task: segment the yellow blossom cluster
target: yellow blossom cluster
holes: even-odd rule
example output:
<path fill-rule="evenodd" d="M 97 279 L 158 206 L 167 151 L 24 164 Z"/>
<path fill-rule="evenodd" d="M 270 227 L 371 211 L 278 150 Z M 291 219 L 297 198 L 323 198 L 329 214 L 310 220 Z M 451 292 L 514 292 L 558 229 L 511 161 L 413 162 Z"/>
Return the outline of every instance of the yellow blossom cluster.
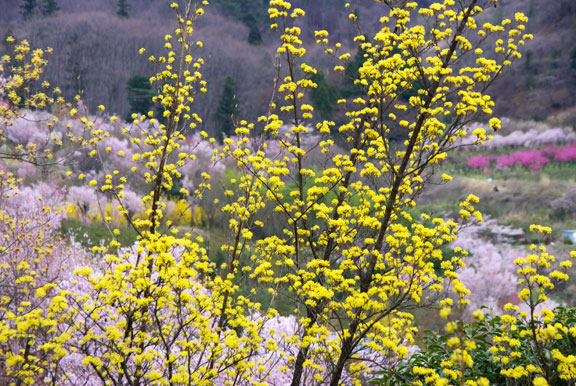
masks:
<path fill-rule="evenodd" d="M 486 368 L 491 369 L 490 380 L 497 384 L 507 383 L 516 384 L 545 385 L 570 384 L 576 380 L 576 359 L 573 354 L 572 343 L 576 333 L 573 307 L 546 308 L 548 297 L 559 283 L 568 279 L 567 271 L 571 266 L 570 258 L 560 262 L 555 262 L 555 257 L 549 254 L 544 246 L 532 245 L 530 249 L 533 253 L 517 259 L 515 263 L 518 267 L 519 305 L 509 303 L 504 307 L 506 314 L 499 316 L 492 315 L 486 316 L 479 310 L 474 311 L 473 316 L 478 321 L 467 325 L 462 321 L 449 321 L 446 326 L 447 335 L 430 342 L 442 344 L 440 366 L 434 366 L 434 360 L 428 361 L 429 367 L 417 361 L 418 365 L 412 369 L 418 380 L 414 384 L 488 384 L 488 379 L 478 378 L 478 372 Z M 550 228 L 533 224 L 529 229 L 543 236 L 550 234 Z M 432 356 L 439 352 L 436 348 L 429 349 Z M 571 252 L 571 259 L 576 258 L 576 252 Z"/>
<path fill-rule="evenodd" d="M 51 226 L 51 221 L 55 220 L 59 214 L 55 208 L 41 207 L 41 212 L 34 217 L 18 218 L 9 209 L 8 200 L 18 200 L 18 180 L 11 174 L 0 170 L 0 281 L 2 289 L 0 296 L 0 360 L 2 364 L 2 380 L 12 385 L 32 385 L 43 379 L 49 379 L 58 377 L 58 363 L 65 356 L 69 354 L 69 350 L 64 344 L 66 340 L 58 326 L 71 323 L 67 301 L 62 292 L 57 289 L 60 283 L 56 280 L 64 268 L 60 265 L 54 265 L 51 259 L 54 249 L 60 247 L 58 238 Z M 36 202 L 27 202 L 30 207 L 42 205 L 42 197 L 38 197 Z"/>
<path fill-rule="evenodd" d="M 576 360 L 571 353 L 561 353 L 565 348 L 556 344 L 576 336 L 576 327 L 569 324 L 563 324 L 562 319 L 569 323 L 571 318 L 559 319 L 556 311 L 545 307 L 545 303 L 557 285 L 568 280 L 567 270 L 572 267 L 571 259 L 576 258 L 576 252 L 571 252 L 571 258 L 555 264 L 556 258 L 547 252 L 545 245 L 533 245 L 529 248 L 533 253 L 515 260 L 517 266 L 518 282 L 521 289 L 518 295 L 519 301 L 525 304 L 527 311 L 521 311 L 518 306 L 510 304 L 505 306 L 509 313 L 501 318 L 501 335 L 494 337 L 495 345 L 490 349 L 494 354 L 493 360 L 507 366 L 501 373 L 510 378 L 517 379 L 525 377 L 534 378 L 534 384 L 554 384 L 555 374 L 561 379 L 574 382 L 576 376 L 574 364 Z M 551 228 L 538 225 L 531 225 L 530 230 L 544 237 L 551 233 Z M 521 341 L 528 341 L 534 351 L 534 355 L 528 365 L 519 364 L 526 362 L 526 345 Z"/>
<path fill-rule="evenodd" d="M 23 160 L 36 164 L 53 163 L 59 161 L 54 159 L 54 149 L 63 147 L 63 137 L 74 143 L 83 143 L 83 138 L 75 136 L 71 130 L 66 130 L 63 135 L 55 131 L 61 112 L 71 108 L 70 104 L 65 102 L 60 89 L 51 85 L 48 81 L 42 81 L 39 87 L 34 84 L 39 82 L 48 62 L 45 55 L 52 53 L 51 47 L 45 50 L 31 48 L 27 40 L 18 41 L 9 35 L 6 39 L 8 52 L 0 58 L 0 101 L 5 102 L 0 104 L 0 155 L 4 158 Z M 26 115 L 30 109 L 36 110 L 51 109 L 56 113 L 44 122 L 46 140 L 44 144 L 40 143 L 19 144 L 6 149 L 6 138 L 3 134 L 4 128 L 13 124 L 15 119 Z"/>

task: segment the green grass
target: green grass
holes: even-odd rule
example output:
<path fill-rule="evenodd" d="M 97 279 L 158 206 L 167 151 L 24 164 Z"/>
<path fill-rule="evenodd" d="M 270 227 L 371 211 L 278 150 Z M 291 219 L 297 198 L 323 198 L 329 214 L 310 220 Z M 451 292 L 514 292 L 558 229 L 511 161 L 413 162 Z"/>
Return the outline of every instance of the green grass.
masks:
<path fill-rule="evenodd" d="M 480 155 L 486 156 L 497 156 L 511 153 L 511 149 L 499 148 L 493 149 L 484 149 L 481 151 L 463 151 L 451 153 L 449 157 L 441 166 L 439 172 L 456 175 L 463 175 L 471 177 L 481 177 L 497 179 L 503 179 L 520 178 L 533 180 L 541 178 L 542 174 L 551 179 L 566 182 L 572 182 L 576 181 L 576 162 L 559 162 L 552 160 L 539 170 L 531 170 L 526 167 L 517 165 L 505 170 L 499 170 L 494 167 L 496 162 L 492 161 L 492 166 L 487 174 L 481 168 L 472 168 L 467 166 L 467 163 L 470 158 Z M 525 150 L 527 149 L 516 148 L 514 150 Z"/>
<path fill-rule="evenodd" d="M 430 184 L 418 201 L 417 212 L 423 211 L 432 215 L 456 216 L 459 202 L 471 193 L 477 195 L 480 199 L 480 203 L 475 207 L 486 216 L 497 219 L 499 223 L 524 230 L 527 242 L 535 241 L 530 239 L 529 225 L 536 224 L 549 226 L 553 228 L 552 241 L 562 245 L 561 230 L 576 228 L 576 219 L 573 214 L 560 216 L 552 210 L 551 202 L 560 197 L 569 189 L 576 189 L 576 165 L 566 164 L 561 166 L 549 165 L 542 171 L 530 171 L 525 168 L 516 167 L 506 172 L 501 171 L 490 175 L 479 173 L 479 171 L 451 164 L 445 164 L 436 174 L 447 173 L 455 177 L 453 182 L 438 185 Z M 461 172 L 465 169 L 469 169 L 475 173 Z"/>
<path fill-rule="evenodd" d="M 73 219 L 67 219 L 62 222 L 60 230 L 63 235 L 68 238 L 73 236 L 83 247 L 88 248 L 95 246 L 105 245 L 114 239 L 115 239 L 124 247 L 133 245 L 137 238 L 137 234 L 135 230 L 126 225 L 117 227 L 111 226 L 110 229 L 117 228 L 121 231 L 118 236 L 114 237 L 110 230 L 102 223 L 85 223 L 81 221 Z"/>

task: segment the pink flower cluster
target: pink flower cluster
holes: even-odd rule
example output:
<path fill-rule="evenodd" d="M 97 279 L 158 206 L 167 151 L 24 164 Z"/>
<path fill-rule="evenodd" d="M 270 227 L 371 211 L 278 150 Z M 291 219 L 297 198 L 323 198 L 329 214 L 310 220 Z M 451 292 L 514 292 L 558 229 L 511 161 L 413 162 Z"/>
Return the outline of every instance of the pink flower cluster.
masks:
<path fill-rule="evenodd" d="M 50 116 L 49 114 L 44 112 L 35 111 L 33 112 L 27 112 L 22 116 L 15 119 L 13 123 L 5 127 L 3 134 L 8 140 L 20 145 L 34 144 L 41 147 L 46 146 L 50 139 L 50 130 L 46 128 L 45 124 L 48 120 Z"/>
<path fill-rule="evenodd" d="M 556 147 L 552 146 L 548 146 L 541 149 L 542 153 L 552 158 L 556 161 L 563 162 L 567 162 L 571 161 L 576 160 L 576 143 L 572 143 L 562 146 Z"/>
<path fill-rule="evenodd" d="M 6 359 L 16 353 L 27 352 L 31 361 L 21 364 L 24 369 L 33 368 L 37 375 L 34 384 L 43 384 L 49 379 L 61 378 L 63 374 L 58 361 L 54 362 L 51 355 L 44 347 L 49 345 L 62 332 L 49 323 L 57 321 L 57 314 L 48 312 L 51 302 L 61 289 L 74 281 L 73 272 L 75 268 L 87 264 L 87 253 L 73 240 L 68 243 L 60 237 L 59 230 L 60 223 L 65 215 L 62 209 L 64 189 L 52 185 L 44 184 L 21 188 L 3 183 L 3 174 L 0 170 L 0 286 L 2 297 L 0 312 L 0 325 L 3 335 L 0 344 L 0 384 L 12 384 L 23 383 L 23 378 L 18 374 L 20 364 L 14 365 L 12 373 L 7 372 Z M 51 314 L 49 322 L 45 323 L 35 316 L 39 310 L 39 315 Z"/>
<path fill-rule="evenodd" d="M 472 168 L 476 168 L 489 169 L 490 167 L 490 159 L 489 157 L 485 157 L 482 155 L 478 155 L 473 157 L 468 160 L 467 165 Z"/>
<path fill-rule="evenodd" d="M 495 161 L 495 168 L 498 170 L 506 170 L 515 166 L 521 166 L 529 168 L 531 170 L 540 170 L 547 164 L 552 161 L 559 162 L 568 162 L 576 160 L 576 142 L 561 146 L 548 146 L 538 149 L 520 150 L 498 156 L 489 155 L 485 156 L 480 154 L 472 157 L 467 161 L 467 167 L 488 170 L 489 170 L 493 161 Z"/>
<path fill-rule="evenodd" d="M 501 155 L 496 158 L 496 168 L 499 170 L 505 170 L 516 165 L 528 167 L 531 170 L 539 170 L 543 168 L 549 161 L 549 159 L 543 156 L 540 150 L 536 150 L 532 149 L 532 150 L 521 151 L 517 151 L 506 155 Z"/>

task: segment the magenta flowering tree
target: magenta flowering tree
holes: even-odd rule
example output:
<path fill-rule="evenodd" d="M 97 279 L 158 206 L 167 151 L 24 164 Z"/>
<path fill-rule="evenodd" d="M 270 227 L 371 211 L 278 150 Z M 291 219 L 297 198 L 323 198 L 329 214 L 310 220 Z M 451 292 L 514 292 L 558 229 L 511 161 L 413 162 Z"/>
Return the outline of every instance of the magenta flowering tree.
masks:
<path fill-rule="evenodd" d="M 532 170 L 537 170 L 541 169 L 549 162 L 548 158 L 544 157 L 539 150 L 532 149 L 534 150 L 521 151 L 515 152 L 510 155 L 512 158 L 514 164 L 525 166 Z"/>
<path fill-rule="evenodd" d="M 501 155 L 496 158 L 496 168 L 499 170 L 504 170 L 517 165 L 527 167 L 531 170 L 541 170 L 550 160 L 544 156 L 540 150 L 535 150 L 519 151 L 513 152 L 509 154 L 505 154 Z"/>
<path fill-rule="evenodd" d="M 490 162 L 487 158 L 482 155 L 478 155 L 473 157 L 468 160 L 467 165 L 472 168 L 476 168 L 489 169 L 490 167 Z"/>
<path fill-rule="evenodd" d="M 555 149 L 554 160 L 562 162 L 567 162 L 576 160 L 576 144 L 572 143 Z"/>
<path fill-rule="evenodd" d="M 513 158 L 509 155 L 505 154 L 501 155 L 496 158 L 496 168 L 499 170 L 506 170 L 511 166 L 514 164 Z"/>

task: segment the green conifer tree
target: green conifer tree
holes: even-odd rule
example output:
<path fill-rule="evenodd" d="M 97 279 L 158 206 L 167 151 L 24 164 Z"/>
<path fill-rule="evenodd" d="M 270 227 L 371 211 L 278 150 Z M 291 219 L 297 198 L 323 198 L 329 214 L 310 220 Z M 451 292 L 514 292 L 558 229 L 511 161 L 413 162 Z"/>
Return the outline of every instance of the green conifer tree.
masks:
<path fill-rule="evenodd" d="M 320 70 L 310 78 L 312 81 L 317 84 L 317 87 L 312 89 L 310 94 L 312 99 L 312 103 L 316 111 L 320 113 L 321 118 L 326 119 L 330 118 L 335 110 L 335 106 L 338 99 L 338 92 L 335 87 L 328 84 L 325 79 L 324 75 Z"/>
<path fill-rule="evenodd" d="M 118 0 L 117 9 L 117 15 L 120 17 L 124 18 L 128 18 L 129 16 L 128 9 L 129 11 L 129 5 L 127 1 L 128 0 Z"/>
<path fill-rule="evenodd" d="M 42 4 L 41 5 L 41 10 L 42 16 L 47 17 L 55 15 L 56 12 L 60 10 L 60 8 L 57 0 L 44 0 Z"/>
<path fill-rule="evenodd" d="M 252 25 L 250 29 L 249 35 L 248 38 L 248 43 L 252 45 L 258 45 L 262 43 L 262 37 L 258 27 L 256 25 Z"/>
<path fill-rule="evenodd" d="M 127 120 L 131 121 L 131 115 L 135 113 L 138 114 L 147 114 L 150 110 L 152 106 L 152 97 L 154 96 L 154 92 L 150 83 L 149 78 L 141 75 L 137 75 L 130 78 L 127 82 L 128 99 L 130 106 L 130 112 Z"/>
<path fill-rule="evenodd" d="M 35 13 L 36 9 L 38 5 L 37 0 L 23 0 L 23 2 L 20 7 L 21 9 L 21 13 L 24 19 L 27 20 L 32 17 Z"/>
<path fill-rule="evenodd" d="M 237 108 L 236 93 L 235 89 L 236 85 L 233 79 L 228 76 L 225 80 L 223 86 L 222 95 L 218 105 L 216 113 L 214 114 L 214 118 L 219 124 L 220 131 L 219 136 L 221 138 L 225 135 L 230 136 L 234 131 L 234 116 L 237 115 Z"/>
<path fill-rule="evenodd" d="M 345 71 L 345 75 L 342 87 L 340 90 L 341 95 L 345 98 L 348 98 L 355 95 L 359 95 L 360 91 L 356 85 L 354 84 L 354 80 L 359 78 L 359 70 L 365 60 L 364 56 L 365 52 L 359 47 L 354 58 L 348 64 Z"/>

